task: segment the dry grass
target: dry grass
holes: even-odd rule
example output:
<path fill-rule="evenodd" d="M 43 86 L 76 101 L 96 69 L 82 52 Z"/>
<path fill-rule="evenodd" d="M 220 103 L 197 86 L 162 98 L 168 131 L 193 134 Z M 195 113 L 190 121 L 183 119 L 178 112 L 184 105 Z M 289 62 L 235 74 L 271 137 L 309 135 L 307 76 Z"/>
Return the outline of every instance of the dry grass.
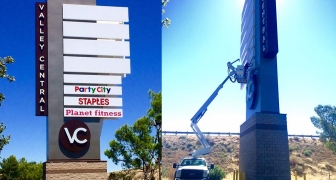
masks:
<path fill-rule="evenodd" d="M 324 147 L 322 142 L 317 139 L 303 138 L 289 138 L 290 162 L 291 170 L 297 170 L 302 180 L 303 179 L 302 175 L 305 171 L 307 174 L 307 180 L 323 180 L 329 178 L 329 170 L 331 174 L 330 179 L 336 179 L 336 155 L 334 154 L 328 149 Z M 216 166 L 220 166 L 227 174 L 226 179 L 232 179 L 232 171 L 238 169 L 239 159 L 239 137 L 235 136 L 207 136 L 208 140 L 212 150 L 211 154 L 204 156 L 210 163 L 214 163 Z M 163 135 L 163 148 L 162 152 L 163 160 L 163 177 L 169 179 L 173 179 L 175 169 L 172 168 L 173 163 L 178 161 L 179 158 L 187 156 L 195 149 L 199 148 L 200 144 L 196 136 L 190 135 L 186 136 L 172 135 Z"/>
<path fill-rule="evenodd" d="M 143 180 L 144 178 L 144 173 L 140 170 L 129 170 L 128 173 L 126 173 L 127 174 L 134 174 L 134 178 L 133 176 L 132 180 Z M 154 175 L 155 180 L 158 180 L 159 178 L 158 179 L 159 175 L 157 170 Z M 128 172 L 126 171 L 120 170 L 122 171 L 114 171 L 114 173 L 118 173 L 125 174 L 125 172 Z M 108 176 L 111 174 L 109 173 L 106 175 Z"/>

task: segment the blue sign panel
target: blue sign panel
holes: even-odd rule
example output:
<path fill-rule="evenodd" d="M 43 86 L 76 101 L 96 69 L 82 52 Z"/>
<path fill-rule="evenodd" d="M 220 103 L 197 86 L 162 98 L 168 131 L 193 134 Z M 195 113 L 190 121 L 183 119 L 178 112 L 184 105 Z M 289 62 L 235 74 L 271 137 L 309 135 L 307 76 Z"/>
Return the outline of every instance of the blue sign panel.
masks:
<path fill-rule="evenodd" d="M 276 55 L 278 52 L 278 44 L 277 29 L 276 8 L 276 1 L 274 0 L 262 0 L 261 7 L 261 30 L 262 36 L 261 34 L 262 40 L 262 46 L 263 56 L 264 58 L 273 59 Z"/>

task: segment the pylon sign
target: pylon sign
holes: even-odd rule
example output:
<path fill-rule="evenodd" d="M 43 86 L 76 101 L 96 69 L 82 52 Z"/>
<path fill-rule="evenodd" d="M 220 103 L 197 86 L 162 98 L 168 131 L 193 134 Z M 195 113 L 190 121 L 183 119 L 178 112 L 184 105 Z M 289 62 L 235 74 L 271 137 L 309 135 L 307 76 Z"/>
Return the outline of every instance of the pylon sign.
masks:
<path fill-rule="evenodd" d="M 36 3 L 36 116 L 47 116 L 48 121 L 47 160 L 74 158 L 93 159 L 100 159 L 100 136 L 103 119 L 117 119 L 123 117 L 122 102 L 122 79 L 131 73 L 128 7 L 96 6 L 96 0 L 71 0 L 50 0 L 46 3 Z"/>

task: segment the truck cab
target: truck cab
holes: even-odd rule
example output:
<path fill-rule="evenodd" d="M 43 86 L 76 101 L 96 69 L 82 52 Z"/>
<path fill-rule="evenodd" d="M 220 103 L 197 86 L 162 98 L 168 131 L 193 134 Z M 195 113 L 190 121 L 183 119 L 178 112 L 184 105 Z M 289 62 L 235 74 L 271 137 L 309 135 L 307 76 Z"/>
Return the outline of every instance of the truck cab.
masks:
<path fill-rule="evenodd" d="M 204 158 L 191 157 L 187 157 L 182 159 L 181 163 L 178 164 L 176 163 L 173 164 L 173 168 L 177 168 L 176 169 L 174 177 L 174 180 L 208 180 L 209 178 L 209 170 L 214 168 L 214 164 L 208 164 Z"/>

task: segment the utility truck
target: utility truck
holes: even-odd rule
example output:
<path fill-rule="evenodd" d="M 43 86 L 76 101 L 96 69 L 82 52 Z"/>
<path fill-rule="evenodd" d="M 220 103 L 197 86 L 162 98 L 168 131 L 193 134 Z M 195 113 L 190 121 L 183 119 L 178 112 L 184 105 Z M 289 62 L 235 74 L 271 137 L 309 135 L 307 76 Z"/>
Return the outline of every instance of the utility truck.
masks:
<path fill-rule="evenodd" d="M 206 112 L 208 107 L 216 97 L 218 93 L 223 87 L 229 78 L 231 82 L 246 83 L 248 78 L 246 77 L 247 71 L 250 65 L 249 64 L 243 65 L 238 65 L 236 69 L 233 65 L 236 62 L 240 60 L 238 59 L 232 62 L 227 62 L 228 71 L 228 75 L 207 100 L 196 113 L 191 119 L 191 127 L 200 141 L 203 146 L 202 148 L 196 150 L 190 154 L 189 153 L 190 157 L 181 158 L 178 163 L 173 163 L 173 168 L 176 168 L 174 179 L 177 180 L 183 180 L 187 179 L 198 180 L 205 180 L 209 179 L 209 170 L 214 168 L 214 164 L 208 164 L 204 158 L 198 156 L 206 155 L 210 153 L 210 146 L 207 141 L 202 132 L 197 125 L 197 124 Z"/>
<path fill-rule="evenodd" d="M 191 179 L 194 180 L 208 180 L 209 178 L 209 170 L 214 168 L 214 164 L 208 164 L 205 159 L 206 158 L 194 157 L 185 157 L 187 158 L 182 158 L 178 164 L 176 163 L 173 164 L 173 168 L 178 168 L 175 172 L 174 179 L 177 180 Z"/>

